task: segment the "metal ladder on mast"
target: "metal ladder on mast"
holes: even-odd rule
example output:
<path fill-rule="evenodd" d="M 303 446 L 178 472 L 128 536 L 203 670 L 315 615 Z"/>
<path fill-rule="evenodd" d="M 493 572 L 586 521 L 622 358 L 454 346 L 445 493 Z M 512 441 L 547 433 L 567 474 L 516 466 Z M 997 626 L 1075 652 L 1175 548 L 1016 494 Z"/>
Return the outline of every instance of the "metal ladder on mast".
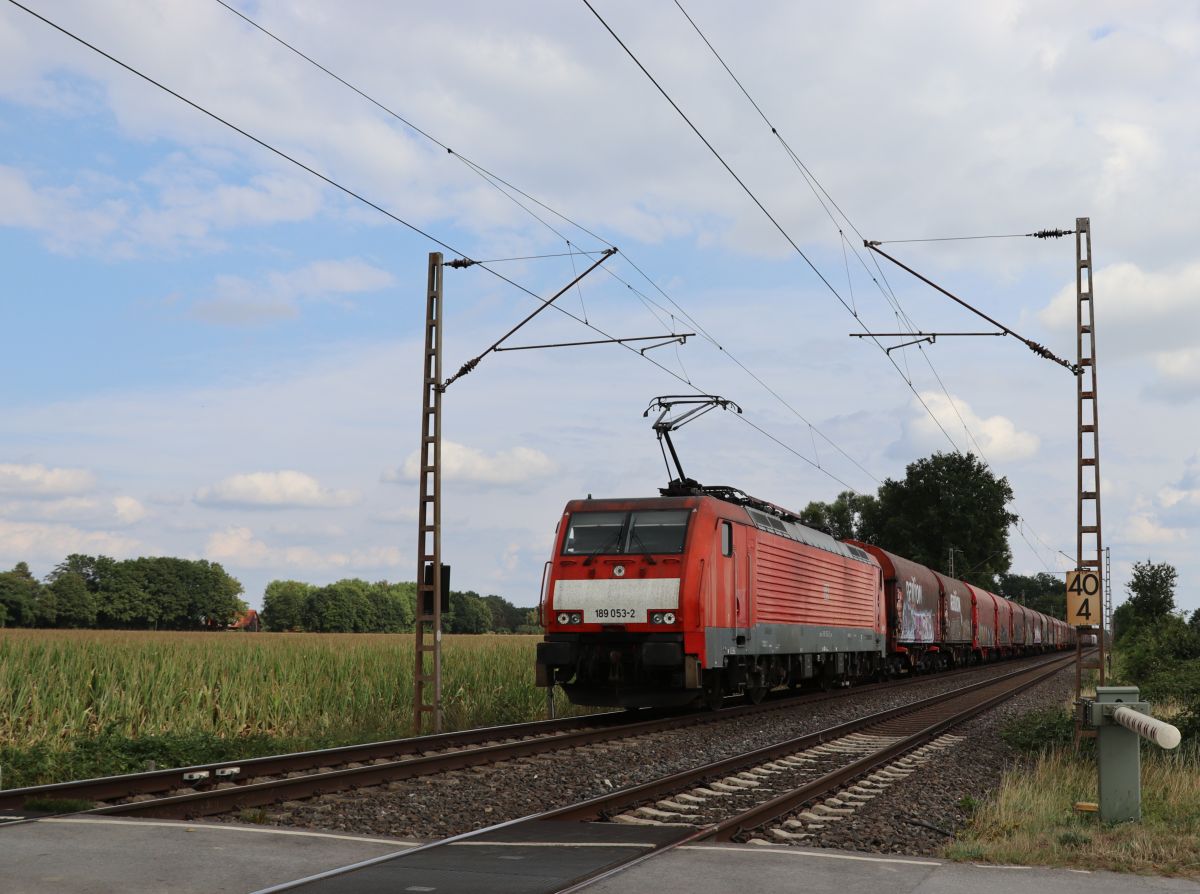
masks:
<path fill-rule="evenodd" d="M 1092 250 L 1089 218 L 1076 218 L 1077 311 L 1077 360 L 1079 371 L 1077 377 L 1077 568 L 1101 574 L 1108 570 L 1103 567 L 1104 550 L 1102 540 L 1099 436 Z M 1100 685 L 1105 682 L 1105 632 L 1103 594 L 1098 594 L 1100 623 L 1092 629 L 1097 634 L 1098 658 L 1095 664 L 1084 665 L 1082 661 L 1083 637 L 1089 628 L 1082 628 L 1077 642 L 1076 699 L 1081 695 L 1084 669 L 1098 669 Z M 1096 731 L 1077 729 L 1077 735 L 1094 736 Z"/>
<path fill-rule="evenodd" d="M 440 516 L 441 512 L 440 489 L 442 373 L 442 254 L 434 251 L 429 257 L 424 363 L 424 375 L 420 457 L 419 533 L 416 602 L 413 730 L 416 735 L 422 734 L 426 715 L 430 716 L 433 733 L 440 733 L 442 724 L 441 699 L 441 620 L 443 576 L 441 572 Z"/>

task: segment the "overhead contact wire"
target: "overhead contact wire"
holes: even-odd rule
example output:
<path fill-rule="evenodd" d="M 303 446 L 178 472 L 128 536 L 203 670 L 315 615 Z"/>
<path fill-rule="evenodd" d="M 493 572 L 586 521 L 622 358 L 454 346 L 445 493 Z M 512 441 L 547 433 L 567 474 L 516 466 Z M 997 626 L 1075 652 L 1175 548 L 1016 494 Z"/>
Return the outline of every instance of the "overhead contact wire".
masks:
<path fill-rule="evenodd" d="M 956 452 L 962 452 L 955 441 L 910 382 L 905 378 L 903 372 L 876 337 L 871 336 L 866 326 L 838 291 L 738 175 L 715 148 L 605 20 L 588 0 L 581 0 L 595 17 L 706 147 L 805 262 L 830 292 L 863 329 L 896 369 Z"/>
<path fill-rule="evenodd" d="M 329 185 L 448 251 L 466 257 L 465 253 L 333 179 L 163 84 L 16 0 L 8 0 L 11 4 L 59 32 L 155 87 Z M 695 385 L 672 370 L 627 344 L 617 341 L 601 328 L 548 301 L 523 285 L 481 263 L 476 263 L 495 277 L 582 324 L 648 362 L 681 383 L 698 391 Z M 850 487 L 842 479 L 822 468 L 765 430 L 751 422 L 743 416 L 737 417 L 846 488 Z M 601 241 L 600 237 L 589 234 Z"/>
<path fill-rule="evenodd" d="M 588 228 L 463 155 L 381 102 L 223 0 L 215 0 L 223 7 L 257 30 L 297 55 L 383 111 L 459 160 L 558 237 L 569 243 L 564 234 L 515 197 L 509 190 L 519 195 L 563 221 L 607 246 L 614 244 Z M 629 257 L 622 253 L 621 258 L 673 306 L 690 325 L 697 329 L 705 339 L 727 356 L 740 368 L 822 438 L 841 455 L 876 483 L 880 480 L 816 427 L 763 380 L 747 368 Z M 664 309 L 614 271 L 604 265 L 603 271 L 623 284 L 639 298 L 661 325 L 662 320 L 649 305 Z"/>
<path fill-rule="evenodd" d="M 451 253 L 467 257 L 465 253 L 337 181 L 197 103 L 26 6 L 16 0 L 7 0 L 13 5 L 136 76 L 306 172 L 339 191 L 369 207 Z M 608 339 L 615 338 L 604 330 L 555 304 L 551 304 L 529 288 L 480 262 L 475 263 L 495 277 L 538 301 L 544 306 L 549 306 Z M 686 384 L 684 380 L 667 368 L 627 345 L 621 345 Z"/>
<path fill-rule="evenodd" d="M 850 292 L 853 298 L 852 281 L 846 258 L 846 239 L 840 223 L 835 218 L 828 205 L 833 206 L 859 237 L 863 238 L 858 229 L 786 140 L 680 2 L 675 0 L 675 4 L 778 141 L 827 216 L 837 229 L 842 246 Z M 869 253 L 877 271 L 887 286 L 886 290 L 869 270 L 856 246 L 850 245 L 851 249 L 885 299 L 891 304 L 899 322 L 903 318 L 911 332 L 916 330 L 915 324 L 904 310 L 873 253 Z M 987 465 L 987 459 L 977 439 L 970 429 L 923 346 L 917 345 L 961 425 L 968 440 L 973 444 Z M 911 373 L 907 364 L 907 351 L 904 351 L 907 374 L 906 380 L 911 387 Z"/>
<path fill-rule="evenodd" d="M 849 217 L 789 144 L 679 1 L 675 0 L 675 4 L 776 138 L 835 227 L 843 244 L 844 260 L 846 240 L 840 224 L 829 210 L 828 201 L 863 243 L 867 241 Z M 851 244 L 851 249 L 869 277 L 896 312 L 898 320 L 904 318 L 910 331 L 916 331 L 916 325 L 904 310 L 874 252 L 867 252 L 883 284 L 870 272 L 857 247 Z M 990 464 L 977 437 L 972 432 L 923 345 L 917 346 L 963 428 L 964 434 L 973 445 L 986 466 L 990 468 Z M 968 239 L 1030 237 L 1045 239 L 1069 235 L 1074 231 L 1046 229 L 1030 233 L 995 236 L 947 237 L 937 240 L 909 240 L 914 241 L 950 241 Z M 918 398 L 934 420 L 939 421 L 918 393 Z M 1031 527 L 1030 531 L 1046 548 L 1051 548 Z M 1068 555 L 1057 549 L 1059 554 L 1071 561 Z M 848 284 L 852 282 L 847 265 Z M 852 283 L 849 291 L 853 299 Z M 1019 529 L 1023 540 L 1028 541 Z"/>

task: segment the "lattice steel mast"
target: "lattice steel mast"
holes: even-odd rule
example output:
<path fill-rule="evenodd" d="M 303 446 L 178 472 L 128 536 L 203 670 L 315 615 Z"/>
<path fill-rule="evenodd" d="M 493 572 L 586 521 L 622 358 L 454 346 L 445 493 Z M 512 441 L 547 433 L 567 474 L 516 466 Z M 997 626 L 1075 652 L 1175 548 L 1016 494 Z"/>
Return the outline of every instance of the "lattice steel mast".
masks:
<path fill-rule="evenodd" d="M 441 620 L 443 576 L 441 572 L 441 409 L 443 388 L 441 374 L 442 338 L 442 254 L 434 251 L 429 256 L 425 341 L 422 420 L 421 425 L 418 569 L 417 596 L 415 611 L 415 650 L 413 727 L 416 734 L 421 734 L 426 714 L 431 717 L 433 732 L 441 732 Z"/>
<path fill-rule="evenodd" d="M 1077 569 L 1102 574 L 1104 553 L 1101 520 L 1101 491 L 1094 299 L 1093 288 L 1093 261 L 1089 218 L 1076 218 L 1077 315 L 1077 519 Z M 1076 699 L 1081 695 L 1084 669 L 1097 669 L 1099 684 L 1106 682 L 1104 598 L 1102 590 L 1096 594 L 1097 624 L 1091 628 L 1081 628 L 1077 644 Z M 1082 659 L 1084 634 L 1089 631 L 1096 632 L 1098 650 L 1096 663 L 1084 666 Z"/>

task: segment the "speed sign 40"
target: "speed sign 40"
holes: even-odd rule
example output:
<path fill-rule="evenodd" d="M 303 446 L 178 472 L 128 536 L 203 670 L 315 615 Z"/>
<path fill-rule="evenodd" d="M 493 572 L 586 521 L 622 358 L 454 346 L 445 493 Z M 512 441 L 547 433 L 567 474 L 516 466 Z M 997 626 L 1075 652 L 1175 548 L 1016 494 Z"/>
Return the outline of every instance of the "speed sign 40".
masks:
<path fill-rule="evenodd" d="M 1078 627 L 1098 626 L 1101 622 L 1101 581 L 1099 573 L 1094 570 L 1075 570 L 1067 573 L 1066 579 L 1067 595 L 1067 622 Z"/>

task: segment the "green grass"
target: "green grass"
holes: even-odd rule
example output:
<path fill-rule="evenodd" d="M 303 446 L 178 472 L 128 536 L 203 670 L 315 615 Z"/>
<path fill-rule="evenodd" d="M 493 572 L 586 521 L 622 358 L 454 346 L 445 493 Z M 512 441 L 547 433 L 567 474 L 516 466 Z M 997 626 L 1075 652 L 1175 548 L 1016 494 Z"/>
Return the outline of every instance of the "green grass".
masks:
<path fill-rule="evenodd" d="M 1098 801 L 1096 763 L 1089 748 L 1078 754 L 1069 744 L 1062 746 L 1063 717 L 1070 718 L 1065 709 L 1059 712 L 1045 712 L 1018 723 L 1007 739 L 1032 746 L 1036 739 L 1030 731 L 1039 729 L 1048 733 L 1045 748 L 1029 748 L 1039 754 L 1031 763 L 1007 772 L 996 795 L 975 808 L 970 825 L 946 851 L 948 858 L 975 862 L 1031 864 L 1152 874 L 1200 877 L 1200 741 L 1187 739 L 1179 749 L 1168 753 L 1150 745 L 1142 749 L 1142 822 L 1104 825 L 1094 813 L 1076 813 L 1074 803 Z"/>
<path fill-rule="evenodd" d="M 168 767 L 407 736 L 412 732 L 413 636 L 377 634 L 277 634 L 0 630 L 0 768 L 4 788 Z M 545 693 L 534 685 L 535 636 L 445 636 L 443 646 L 443 728 L 451 730 L 544 718 Z"/>

